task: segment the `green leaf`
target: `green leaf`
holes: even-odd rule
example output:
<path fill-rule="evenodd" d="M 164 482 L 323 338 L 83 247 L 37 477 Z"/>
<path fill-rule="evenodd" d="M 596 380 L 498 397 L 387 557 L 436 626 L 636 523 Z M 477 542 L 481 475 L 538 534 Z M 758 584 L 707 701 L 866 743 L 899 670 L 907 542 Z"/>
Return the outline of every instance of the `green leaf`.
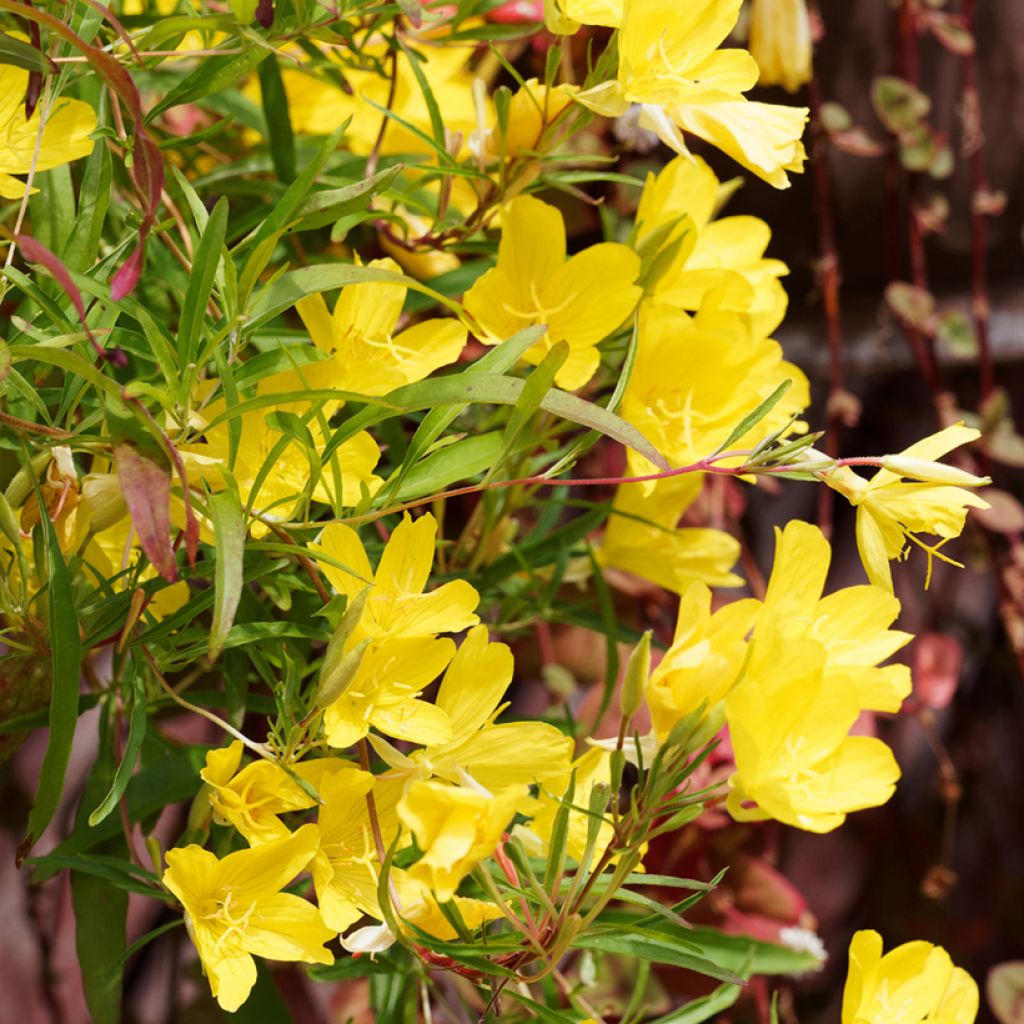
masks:
<path fill-rule="evenodd" d="M 776 389 L 737 425 L 722 444 L 716 449 L 716 453 L 728 450 L 730 446 L 743 437 L 767 415 L 788 391 L 792 385 L 792 380 L 788 379 L 778 385 Z"/>
<path fill-rule="evenodd" d="M 123 795 L 132 776 L 145 737 L 148 719 L 145 681 L 137 673 L 132 680 L 132 703 L 129 724 L 129 733 L 123 756 L 115 773 L 108 792 L 88 818 L 89 827 L 94 827 L 104 820 L 116 806 Z"/>
<path fill-rule="evenodd" d="M 742 989 L 738 984 L 723 984 L 707 996 L 689 1001 L 680 1008 L 655 1020 L 650 1024 L 699 1024 L 728 1009 L 735 1004 Z"/>
<path fill-rule="evenodd" d="M 503 450 L 502 432 L 494 431 L 483 434 L 467 437 L 444 446 L 419 462 L 410 470 L 396 496 L 396 500 L 402 502 L 439 492 L 457 482 L 466 480 L 486 471 L 496 464 Z"/>
<path fill-rule="evenodd" d="M 45 74 L 55 74 L 58 70 L 56 65 L 42 50 L 26 42 L 6 33 L 0 35 L 0 65 L 6 65 L 18 67 L 29 71 Z"/>
<path fill-rule="evenodd" d="M 242 507 L 237 492 L 231 487 L 210 497 L 209 510 L 214 529 L 216 557 L 215 574 L 215 599 L 213 621 L 208 642 L 207 655 L 211 663 L 217 659 L 232 627 L 242 591 L 244 550 L 246 528 Z"/>
<path fill-rule="evenodd" d="M 271 55 L 272 51 L 261 46 L 249 45 L 239 55 L 208 56 L 198 63 L 197 67 L 174 86 L 149 111 L 145 119 L 148 124 L 168 109 L 196 101 L 225 89 L 239 81 Z M 195 27 L 195 20 L 189 19 L 190 26 Z"/>
<path fill-rule="evenodd" d="M 290 116 L 288 101 L 276 56 L 272 56 L 260 64 L 258 68 L 261 96 L 271 156 L 277 178 L 284 183 L 290 183 L 296 177 L 296 162 L 295 141 Z M 247 19 L 239 18 L 247 23 L 251 22 L 255 7 L 253 0 L 244 0 L 252 9 Z"/>
<path fill-rule="evenodd" d="M 671 939 L 650 933 L 642 934 L 616 930 L 607 932 L 593 931 L 577 937 L 573 944 L 575 948 L 588 949 L 596 951 L 636 957 L 654 962 L 682 968 L 737 985 L 742 983 L 742 978 L 712 960 L 687 951 Z"/>
<path fill-rule="evenodd" d="M 300 205 L 287 229 L 291 231 L 314 230 L 336 221 L 343 217 L 365 210 L 375 197 L 388 189 L 402 169 L 401 165 L 396 165 L 354 183 L 340 188 L 320 190 L 307 197 Z"/>
<path fill-rule="evenodd" d="M 39 525 L 43 532 L 47 578 L 47 611 L 51 657 L 51 689 L 48 743 L 39 775 L 39 783 L 34 803 L 29 815 L 26 835 L 18 849 L 16 860 L 20 863 L 50 822 L 59 804 L 77 723 L 81 653 L 78 619 L 67 568 L 41 497 L 36 493 L 42 513 Z"/>
<path fill-rule="evenodd" d="M 188 371 L 196 361 L 198 346 L 217 269 L 221 260 L 229 210 L 227 197 L 221 197 L 211 214 L 195 252 L 188 284 L 183 303 L 178 333 L 178 350 L 180 365 L 187 371 L 183 374 L 182 387 L 189 390 L 191 385 L 191 375 Z"/>
<path fill-rule="evenodd" d="M 77 217 L 64 251 L 63 260 L 70 271 L 84 272 L 96 261 L 104 222 L 111 198 L 112 163 L 109 150 L 106 145 L 96 145 L 85 163 L 85 169 L 79 194 L 79 207 Z"/>

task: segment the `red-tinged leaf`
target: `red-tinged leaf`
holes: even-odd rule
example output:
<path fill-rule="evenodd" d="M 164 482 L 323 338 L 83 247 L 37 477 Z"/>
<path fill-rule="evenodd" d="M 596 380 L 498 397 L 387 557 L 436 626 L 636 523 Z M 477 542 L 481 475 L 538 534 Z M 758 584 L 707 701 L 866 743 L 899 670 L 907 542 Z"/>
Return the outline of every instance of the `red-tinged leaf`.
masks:
<path fill-rule="evenodd" d="M 992 1013 L 1001 1024 L 1024 1024 L 1024 961 L 1010 961 L 994 965 L 989 972 L 985 987 L 986 998 Z"/>
<path fill-rule="evenodd" d="M 918 701 L 925 706 L 934 710 L 941 710 L 949 705 L 957 689 L 964 655 L 962 645 L 954 638 L 936 633 L 925 633 L 918 636 L 914 646 L 914 693 Z"/>
<path fill-rule="evenodd" d="M 120 349 L 105 350 L 99 343 L 86 322 L 86 309 L 80 292 L 62 261 L 48 248 L 30 236 L 18 234 L 13 237 L 27 260 L 43 266 L 58 283 L 74 306 L 78 315 L 81 326 L 98 355 L 118 366 L 126 365 L 128 359 Z"/>
<path fill-rule="evenodd" d="M 274 9 L 272 0 L 259 0 L 255 13 L 255 19 L 263 28 L 268 29 L 273 25 L 274 17 Z"/>
<path fill-rule="evenodd" d="M 540 22 L 544 22 L 544 3 L 540 0 L 512 0 L 486 12 L 488 20 L 502 24 L 512 24 Z"/>
<path fill-rule="evenodd" d="M 170 511 L 170 476 L 162 466 L 143 456 L 131 445 L 123 444 L 115 447 L 114 456 L 120 487 L 144 552 L 162 577 L 169 582 L 174 582 L 179 578 L 171 540 Z"/>
<path fill-rule="evenodd" d="M 988 502 L 990 506 L 988 509 L 974 509 L 971 516 L 987 529 L 1005 534 L 1024 533 L 1024 507 L 1019 500 L 1007 492 L 994 487 L 986 487 L 978 491 L 978 495 Z"/>
<path fill-rule="evenodd" d="M 111 297 L 115 302 L 124 298 L 132 292 L 137 284 L 141 273 L 142 261 L 144 253 L 144 244 L 140 243 L 127 259 L 116 271 L 111 280 Z"/>

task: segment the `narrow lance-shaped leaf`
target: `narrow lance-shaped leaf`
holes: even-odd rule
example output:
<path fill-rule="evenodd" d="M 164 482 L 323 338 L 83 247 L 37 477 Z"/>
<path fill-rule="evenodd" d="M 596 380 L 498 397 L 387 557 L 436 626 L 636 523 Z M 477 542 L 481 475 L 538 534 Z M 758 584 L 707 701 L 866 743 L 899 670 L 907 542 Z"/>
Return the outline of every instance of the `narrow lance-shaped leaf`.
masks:
<path fill-rule="evenodd" d="M 276 55 L 260 63 L 258 70 L 261 95 L 270 151 L 275 173 L 280 181 L 289 184 L 296 176 L 295 141 L 290 116 L 288 101 Z M 248 24 L 256 10 L 252 0 L 242 0 L 250 12 L 246 19 L 239 16 L 239 20 Z"/>
<path fill-rule="evenodd" d="M 43 503 L 40 499 L 41 517 L 39 527 L 43 532 L 48 583 L 47 605 L 51 659 L 51 689 L 48 744 L 39 775 L 39 783 L 34 804 L 29 815 L 27 833 L 18 850 L 17 861 L 19 865 L 52 819 L 60 800 L 78 717 L 78 708 L 81 649 L 78 620 L 67 568 Z"/>
<path fill-rule="evenodd" d="M 122 758 L 115 772 L 109 789 L 103 799 L 89 815 L 88 821 L 89 827 L 95 827 L 109 815 L 123 795 L 132 776 L 145 737 L 148 719 L 146 690 L 144 680 L 137 674 L 132 681 L 132 698 L 128 737 Z"/>
<path fill-rule="evenodd" d="M 121 491 L 127 506 L 142 549 L 160 575 L 169 582 L 175 582 L 179 577 L 171 540 L 170 509 L 170 475 L 165 468 L 153 460 L 141 455 L 135 447 L 129 444 L 121 444 L 114 448 L 114 461 Z"/>
<path fill-rule="evenodd" d="M 215 597 L 214 612 L 207 653 L 211 663 L 218 657 L 234 621 L 242 590 L 245 529 L 243 512 L 238 495 L 231 487 L 210 497 L 209 507 L 216 542 Z"/>
<path fill-rule="evenodd" d="M 180 365 L 188 370 L 195 361 L 203 323 L 220 259 L 227 223 L 229 209 L 227 199 L 222 197 L 214 208 L 194 254 L 191 272 L 182 308 L 178 334 L 178 349 Z M 189 386 L 191 374 L 185 372 L 183 386 Z"/>

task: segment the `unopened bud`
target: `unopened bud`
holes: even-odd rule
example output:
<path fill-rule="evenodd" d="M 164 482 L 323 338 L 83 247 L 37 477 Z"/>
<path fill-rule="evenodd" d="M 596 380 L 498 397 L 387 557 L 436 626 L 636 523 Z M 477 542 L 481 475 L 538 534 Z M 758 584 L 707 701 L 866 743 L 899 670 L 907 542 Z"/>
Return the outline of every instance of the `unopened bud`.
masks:
<path fill-rule="evenodd" d="M 620 708 L 623 719 L 629 720 L 641 706 L 646 692 L 651 666 L 651 631 L 646 631 L 631 654 L 624 675 L 620 699 Z"/>
<path fill-rule="evenodd" d="M 370 643 L 369 639 L 364 639 L 355 648 L 333 661 L 329 668 L 326 661 L 315 700 L 315 708 L 324 709 L 334 702 L 346 689 L 358 671 L 367 647 Z"/>
<path fill-rule="evenodd" d="M 988 485 L 991 481 L 990 477 L 980 477 L 958 468 L 937 462 L 900 455 L 882 456 L 881 463 L 883 468 L 900 475 L 924 482 L 972 487 Z"/>

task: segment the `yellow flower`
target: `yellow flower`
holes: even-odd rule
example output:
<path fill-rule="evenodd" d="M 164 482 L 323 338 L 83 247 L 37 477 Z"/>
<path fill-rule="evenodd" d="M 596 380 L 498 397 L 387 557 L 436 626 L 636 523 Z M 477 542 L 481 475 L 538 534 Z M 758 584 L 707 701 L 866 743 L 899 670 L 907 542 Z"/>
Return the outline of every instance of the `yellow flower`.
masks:
<path fill-rule="evenodd" d="M 37 171 L 45 171 L 89 155 L 94 145 L 90 135 L 96 127 L 96 114 L 88 104 L 75 99 L 61 97 L 54 101 L 43 123 L 45 99 L 41 101 L 30 119 L 25 118 L 24 101 L 29 75 L 27 70 L 4 63 L 0 68 L 0 138 L 4 139 L 0 152 L 0 198 L 19 199 L 25 195 L 26 184 L 12 175 L 27 174 L 34 166 Z"/>
<path fill-rule="evenodd" d="M 726 440 L 734 428 L 786 379 L 794 382 L 787 393 L 748 435 L 735 441 L 735 449 L 744 449 L 783 426 L 809 403 L 809 383 L 800 369 L 784 360 L 778 343 L 751 333 L 750 324 L 741 315 L 721 310 L 708 298 L 694 319 L 668 306 L 644 302 L 640 307 L 638 351 L 620 414 L 639 429 L 674 467 L 689 465 L 711 454 Z M 632 476 L 656 472 L 650 461 L 630 451 L 627 457 Z M 654 485 L 644 484 L 644 492 L 649 495 Z"/>
<path fill-rule="evenodd" d="M 653 241 L 660 241 L 661 252 L 674 244 L 678 249 L 647 289 L 653 301 L 691 311 L 698 311 L 710 291 L 716 290 L 715 301 L 719 308 L 749 315 L 753 333 L 766 338 L 782 321 L 789 300 L 779 278 L 789 272 L 784 262 L 763 256 L 772 236 L 767 224 L 752 216 L 712 217 L 733 191 L 729 185 L 722 185 L 709 166 L 701 158 L 676 157 L 656 176 L 649 173 L 637 212 L 637 250 L 643 254 Z M 675 222 L 666 238 L 664 232 Z"/>
<path fill-rule="evenodd" d="M 812 78 L 812 43 L 810 21 L 805 0 L 753 0 L 750 19 L 749 39 L 750 51 L 760 69 L 760 82 L 764 85 L 780 85 L 793 93 Z"/>
<path fill-rule="evenodd" d="M 398 263 L 406 273 L 420 280 L 426 281 L 445 273 L 458 269 L 461 264 L 457 255 L 449 250 L 428 247 L 412 249 L 399 244 L 382 231 L 378 236 L 382 249 Z M 402 240 L 407 242 L 427 234 L 431 228 L 431 222 L 414 213 L 404 206 L 397 204 L 389 211 L 402 221 Z M 371 266 L 384 261 L 372 261 Z"/>
<path fill-rule="evenodd" d="M 556 34 L 574 34 L 582 24 L 615 28 L 621 25 L 623 14 L 623 0 L 545 0 L 545 23 L 549 31 Z"/>
<path fill-rule="evenodd" d="M 526 786 L 512 786 L 495 793 L 433 781 L 412 781 L 399 802 L 398 813 L 400 821 L 412 831 L 423 856 L 409 868 L 410 876 L 428 886 L 440 902 L 453 898 L 460 883 L 478 863 L 493 853 L 528 791 Z"/>
<path fill-rule="evenodd" d="M 967 972 L 953 964 L 948 954 L 943 948 L 924 941 L 908 942 L 891 950 L 883 956 L 882 938 L 875 930 L 862 930 L 854 934 L 849 950 L 849 969 L 843 997 L 841 1024 L 917 1024 L 928 1021 L 944 1024 L 973 1024 L 978 1012 L 979 996 L 977 985 Z"/>
<path fill-rule="evenodd" d="M 703 476 L 697 473 L 656 482 L 647 495 L 642 484 L 623 484 L 617 489 L 611 514 L 596 555 L 601 565 L 631 573 L 677 594 L 683 594 L 692 582 L 699 581 L 715 587 L 733 587 L 742 585 L 743 579 L 731 572 L 740 552 L 739 542 L 723 530 L 700 527 L 678 527 L 679 520 L 700 491 Z"/>
<path fill-rule="evenodd" d="M 646 696 L 656 737 L 663 742 L 678 721 L 707 704 L 707 714 L 721 714 L 720 704 L 740 678 L 747 654 L 747 637 L 759 609 L 759 603 L 752 599 L 731 602 L 712 614 L 712 593 L 703 583 L 695 582 L 681 596 L 673 642 L 651 674 Z"/>
<path fill-rule="evenodd" d="M 838 827 L 850 812 L 882 804 L 891 797 L 900 771 L 889 748 L 877 738 L 847 735 L 862 710 L 856 695 L 841 678 L 826 671 L 826 653 L 822 645 L 812 640 L 775 638 L 763 655 L 763 672 L 746 678 L 726 696 L 725 707 L 736 765 L 726 806 L 738 821 L 770 818 L 805 830 L 824 833 Z"/>
<path fill-rule="evenodd" d="M 682 6 L 674 0 L 625 0 L 622 25 L 618 40 L 619 64 L 617 78 L 577 94 L 577 99 L 599 114 L 616 117 L 624 114 L 631 104 L 640 104 L 639 126 L 654 132 L 667 145 L 682 155 L 689 154 L 683 132 L 689 132 L 716 146 L 777 188 L 789 186 L 787 171 L 801 171 L 806 154 L 800 141 L 809 111 L 747 101 L 743 94 L 757 82 L 758 68 L 751 55 L 742 49 L 717 49 L 736 23 L 741 0 L 695 0 Z"/>
<path fill-rule="evenodd" d="M 505 159 L 506 161 L 539 153 L 546 132 L 559 116 L 572 102 L 572 91 L 565 86 L 545 87 L 535 77 L 527 80 L 512 96 L 509 104 L 504 145 L 498 133 L 497 118 L 493 118 L 488 127 L 476 131 L 469 141 L 475 155 L 492 160 Z"/>
<path fill-rule="evenodd" d="M 826 672 L 857 698 L 860 708 L 895 713 L 912 689 L 909 667 L 901 664 L 876 667 L 910 641 L 913 635 L 888 628 L 899 613 L 901 603 L 888 591 L 875 585 L 848 587 L 822 598 L 831 557 L 830 545 L 819 528 L 807 523 L 791 520 L 782 531 L 776 528 L 776 550 L 770 579 L 754 633 L 755 641 L 747 673 L 756 677 L 765 663 L 762 646 L 769 657 L 777 638 L 786 643 L 799 639 L 813 639 L 823 647 L 827 658 Z"/>
<path fill-rule="evenodd" d="M 378 883 L 381 867 L 372 830 L 366 795 L 372 791 L 383 845 L 388 850 L 398 832 L 398 821 L 395 808 L 403 787 L 403 780 L 377 778 L 353 767 L 343 773 L 332 773 L 323 780 L 319 791 L 323 802 L 318 813 L 320 844 L 312 868 L 318 903 L 325 923 L 336 932 L 343 932 L 365 913 L 379 920 L 382 916 L 377 897 Z"/>
<path fill-rule="evenodd" d="M 558 386 L 571 390 L 582 387 L 596 373 L 600 360 L 597 344 L 618 328 L 633 311 L 642 291 L 634 284 L 640 271 L 640 260 L 626 245 L 599 242 L 566 260 L 566 231 L 560 210 L 532 197 L 520 196 L 507 205 L 502 211 L 502 232 L 496 267 L 484 273 L 464 296 L 465 307 L 482 327 L 481 342 L 494 346 L 527 326 L 543 324 L 549 329 L 542 339 L 529 349 L 523 358 L 536 365 L 557 342 L 566 341 L 570 354 L 554 378 Z"/>
<path fill-rule="evenodd" d="M 310 547 L 325 575 L 336 590 L 353 600 L 368 584 L 372 584 L 359 624 L 350 641 L 353 646 L 363 639 L 430 637 L 441 632 L 460 632 L 479 622 L 474 612 L 480 596 L 465 580 L 454 580 L 428 593 L 424 592 L 433 562 L 437 524 L 432 514 L 428 513 L 413 521 L 407 514 L 393 532 L 374 571 L 355 530 L 342 523 L 329 524 L 322 532 L 319 543 Z M 344 565 L 343 570 L 322 556 Z"/>
<path fill-rule="evenodd" d="M 388 744 L 372 740 L 379 755 L 395 770 L 425 772 L 458 784 L 469 778 L 489 790 L 521 783 L 551 784 L 567 779 L 573 740 L 548 723 L 526 721 L 497 724 L 495 720 L 508 705 L 500 702 L 513 676 L 513 656 L 505 644 L 488 642 L 488 627 L 481 625 L 471 629 L 448 668 L 437 694 L 436 703 L 451 722 L 451 738 L 446 742 L 428 744 L 425 749 L 404 755 Z"/>
<path fill-rule="evenodd" d="M 826 484 L 844 495 L 856 509 L 856 531 L 858 547 L 865 569 L 871 582 L 892 592 L 893 586 L 889 561 L 907 556 L 911 543 L 921 547 L 928 555 L 927 587 L 931 574 L 932 558 L 936 557 L 958 567 L 963 566 L 941 553 L 940 547 L 963 532 L 968 508 L 989 508 L 986 501 L 965 488 L 988 484 L 990 480 L 933 461 L 957 447 L 978 439 L 980 433 L 959 423 L 921 440 L 897 455 L 885 457 L 882 467 L 871 480 L 865 480 L 847 467 L 823 470 L 819 475 Z M 922 532 L 941 538 L 934 544 L 928 544 L 919 537 Z"/>
<path fill-rule="evenodd" d="M 280 814 L 313 807 L 317 801 L 303 790 L 281 765 L 264 759 L 257 760 L 240 769 L 243 746 L 237 739 L 227 747 L 208 751 L 200 776 L 207 785 L 209 800 L 217 823 L 230 825 L 237 829 L 251 846 L 288 836 L 288 829 L 279 818 Z M 326 774 L 339 772 L 346 773 L 352 768 L 347 762 L 333 758 L 319 758 L 291 765 L 293 772 L 318 791 Z"/>
<path fill-rule="evenodd" d="M 375 728 L 389 736 L 419 744 L 446 743 L 453 733 L 447 714 L 441 708 L 419 699 L 419 695 L 446 667 L 455 653 L 454 642 L 446 638 L 413 637 L 382 640 L 367 646 L 354 676 L 342 692 L 324 711 L 324 735 L 328 745 L 341 749 L 352 746 Z"/>
<path fill-rule="evenodd" d="M 291 835 L 219 858 L 196 845 L 169 851 L 163 882 L 185 908 L 186 921 L 213 993 L 222 1009 L 233 1013 L 247 998 L 257 978 L 254 955 L 273 960 L 328 964 L 335 958 L 323 945 L 335 935 L 325 925 L 317 908 L 300 897 L 280 891 L 298 874 L 306 868 L 316 852 L 319 840 L 316 826 L 306 825 Z"/>
<path fill-rule="evenodd" d="M 333 388 L 373 396 L 383 395 L 401 386 L 421 380 L 440 367 L 455 362 L 466 343 L 467 329 L 454 319 L 429 319 L 395 334 L 408 289 L 401 283 L 369 282 L 350 285 L 343 289 L 331 315 L 321 294 L 317 293 L 301 299 L 295 306 L 314 343 L 328 358 L 304 367 L 299 372 L 312 388 Z M 369 268 L 401 273 L 398 265 L 391 259 L 373 260 Z"/>

